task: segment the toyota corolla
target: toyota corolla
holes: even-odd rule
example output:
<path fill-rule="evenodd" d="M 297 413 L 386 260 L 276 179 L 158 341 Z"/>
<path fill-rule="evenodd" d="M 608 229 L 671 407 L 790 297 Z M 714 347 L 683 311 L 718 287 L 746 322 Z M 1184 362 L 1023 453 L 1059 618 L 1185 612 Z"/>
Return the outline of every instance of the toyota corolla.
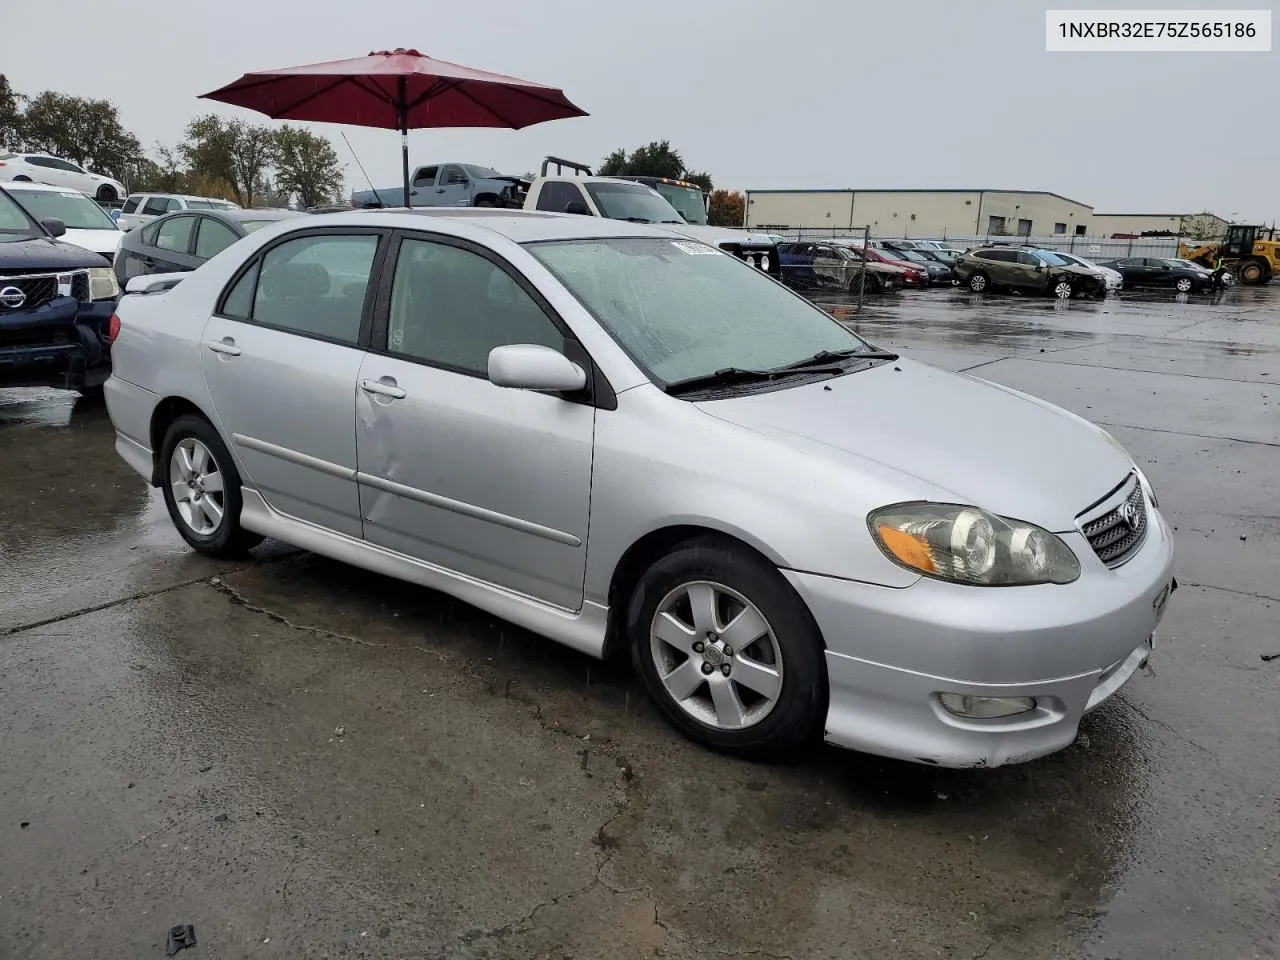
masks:
<path fill-rule="evenodd" d="M 366 211 L 281 222 L 250 235 L 190 274 L 133 279 L 113 321 L 114 371 L 105 391 L 120 454 L 162 493 L 176 529 L 195 550 L 219 556 L 242 552 L 268 537 L 439 590 L 594 657 L 627 655 L 665 718 L 694 741 L 742 756 L 779 756 L 818 736 L 844 747 L 931 764 L 988 767 L 1048 754 L 1073 742 L 1081 717 L 1123 686 L 1152 654 L 1151 638 L 1173 588 L 1173 539 L 1144 473 L 1114 439 L 1085 420 L 1027 395 L 878 349 L 769 277 L 716 249 L 651 226 L 557 214 L 434 210 L 429 213 Z"/>

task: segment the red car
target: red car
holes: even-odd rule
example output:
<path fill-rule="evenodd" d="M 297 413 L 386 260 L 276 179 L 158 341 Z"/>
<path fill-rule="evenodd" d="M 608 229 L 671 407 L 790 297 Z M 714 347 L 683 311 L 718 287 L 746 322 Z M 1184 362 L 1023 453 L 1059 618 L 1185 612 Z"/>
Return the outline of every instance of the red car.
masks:
<path fill-rule="evenodd" d="M 892 251 L 875 248 L 869 248 L 864 251 L 868 258 L 873 261 L 890 265 L 900 268 L 905 272 L 904 281 L 905 286 L 925 287 L 929 286 L 929 273 L 917 263 L 905 260 L 892 258 Z"/>

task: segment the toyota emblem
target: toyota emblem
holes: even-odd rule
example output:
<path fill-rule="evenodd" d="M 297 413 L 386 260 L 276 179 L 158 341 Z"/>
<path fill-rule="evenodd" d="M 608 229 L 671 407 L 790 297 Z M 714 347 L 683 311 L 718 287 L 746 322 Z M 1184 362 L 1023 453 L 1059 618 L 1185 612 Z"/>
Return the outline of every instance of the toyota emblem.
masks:
<path fill-rule="evenodd" d="M 1137 505 L 1131 501 L 1127 501 L 1120 507 L 1120 517 L 1131 530 L 1136 529 L 1138 523 L 1139 513 L 1139 509 Z"/>
<path fill-rule="evenodd" d="M 26 295 L 24 291 L 15 286 L 8 286 L 0 290 L 0 304 L 9 309 L 16 309 L 20 307 L 25 303 Z"/>

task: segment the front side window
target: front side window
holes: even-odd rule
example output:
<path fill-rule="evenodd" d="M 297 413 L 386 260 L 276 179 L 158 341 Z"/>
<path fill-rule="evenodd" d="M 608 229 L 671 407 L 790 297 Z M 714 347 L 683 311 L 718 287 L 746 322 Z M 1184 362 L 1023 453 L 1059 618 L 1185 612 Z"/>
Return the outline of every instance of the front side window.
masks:
<path fill-rule="evenodd" d="M 396 263 L 388 320 L 387 349 L 392 353 L 477 375 L 487 376 L 489 352 L 500 345 L 531 343 L 563 350 L 564 336 L 533 299 L 497 264 L 471 251 L 426 240 L 407 239 L 402 242 Z"/>
<path fill-rule="evenodd" d="M 37 235 L 44 236 L 43 231 L 33 225 L 31 221 L 20 206 L 4 190 L 0 190 L 0 242 L 20 240 Z"/>
<path fill-rule="evenodd" d="M 444 168 L 444 183 L 447 185 L 465 185 L 468 181 L 466 174 L 460 166 L 452 165 Z"/>
<path fill-rule="evenodd" d="M 189 243 L 196 218 L 191 216 L 177 216 L 160 224 L 155 235 L 154 247 L 173 252 L 186 253 L 189 248 Z"/>
<path fill-rule="evenodd" d="M 378 235 L 309 235 L 284 242 L 271 249 L 263 256 L 251 317 L 253 321 L 295 332 L 353 345 L 358 341 L 365 299 L 379 240 Z"/>
<path fill-rule="evenodd" d="M 144 214 L 160 216 L 172 208 L 168 205 L 172 202 L 174 205 L 172 209 L 178 209 L 177 203 L 170 198 L 162 197 L 151 197 L 147 201 L 143 209 Z"/>
<path fill-rule="evenodd" d="M 195 251 L 195 255 L 202 259 L 210 259 L 237 241 L 239 237 L 233 230 L 221 222 L 210 217 L 201 217 Z"/>
<path fill-rule="evenodd" d="M 625 238 L 533 243 L 526 246 L 586 308 L 648 375 L 662 386 L 729 368 L 770 369 L 803 360 L 821 351 L 872 350 L 871 346 L 818 308 L 735 257 L 695 242 L 654 238 Z"/>

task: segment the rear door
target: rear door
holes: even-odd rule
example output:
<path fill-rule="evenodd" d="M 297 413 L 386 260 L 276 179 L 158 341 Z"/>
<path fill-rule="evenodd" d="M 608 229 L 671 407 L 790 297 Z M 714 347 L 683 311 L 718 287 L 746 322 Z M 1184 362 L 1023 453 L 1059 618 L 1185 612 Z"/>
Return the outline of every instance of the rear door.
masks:
<path fill-rule="evenodd" d="M 452 238 L 406 234 L 387 264 L 395 267 L 390 293 L 379 303 L 377 326 L 360 372 L 356 402 L 360 497 L 367 541 L 569 610 L 582 605 L 596 407 L 587 399 L 496 387 L 486 377 L 489 351 L 504 344 L 535 343 L 561 351 L 590 370 L 590 361 L 539 293 L 515 268 L 488 250 Z"/>
<path fill-rule="evenodd" d="M 144 273 L 183 272 L 193 270 L 200 264 L 193 251 L 198 216 L 191 214 L 181 214 L 164 218 L 145 228 L 150 233 L 144 233 L 150 263 L 143 259 Z"/>
<path fill-rule="evenodd" d="M 281 513 L 352 537 L 361 538 L 362 527 L 356 483 L 355 398 L 357 377 L 367 341 L 372 298 L 370 278 L 375 274 L 385 234 L 368 228 L 331 228 L 288 233 L 244 267 L 224 294 L 204 330 L 201 347 L 202 369 L 223 432 L 243 465 L 246 485 L 257 490 L 268 504 Z"/>
<path fill-rule="evenodd" d="M 198 222 L 194 250 L 194 257 L 200 264 L 205 262 L 239 240 L 242 236 L 224 222 L 213 216 L 203 215 L 198 217 Z"/>
<path fill-rule="evenodd" d="M 1168 264 L 1157 258 L 1144 258 L 1144 268 L 1150 284 L 1159 287 L 1170 287 L 1174 285 L 1177 278 L 1174 271 Z"/>

